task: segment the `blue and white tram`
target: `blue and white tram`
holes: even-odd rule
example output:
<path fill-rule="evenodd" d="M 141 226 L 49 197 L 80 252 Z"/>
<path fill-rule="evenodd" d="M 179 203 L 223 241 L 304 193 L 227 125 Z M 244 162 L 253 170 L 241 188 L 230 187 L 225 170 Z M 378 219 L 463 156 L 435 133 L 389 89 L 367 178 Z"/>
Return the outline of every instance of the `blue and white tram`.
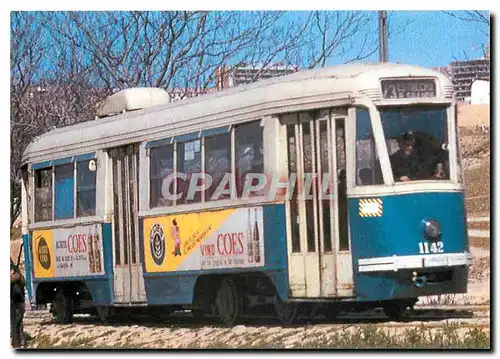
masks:
<path fill-rule="evenodd" d="M 447 293 L 464 293 L 467 289 L 467 267 L 472 261 L 469 253 L 452 83 L 437 71 L 399 64 L 354 64 L 301 72 L 170 104 L 167 95 L 158 89 L 129 89 L 112 96 L 99 106 L 96 120 L 51 131 L 33 141 L 24 153 L 23 194 L 23 232 L 28 288 L 32 304 L 50 303 L 58 321 L 69 321 L 74 313 L 95 312 L 105 318 L 117 307 L 162 309 L 190 308 L 196 317 L 215 312 L 228 326 L 255 307 L 271 303 L 283 323 L 293 323 L 300 307 L 319 308 L 330 318 L 342 311 L 381 306 L 390 317 L 398 318 L 422 296 Z"/>

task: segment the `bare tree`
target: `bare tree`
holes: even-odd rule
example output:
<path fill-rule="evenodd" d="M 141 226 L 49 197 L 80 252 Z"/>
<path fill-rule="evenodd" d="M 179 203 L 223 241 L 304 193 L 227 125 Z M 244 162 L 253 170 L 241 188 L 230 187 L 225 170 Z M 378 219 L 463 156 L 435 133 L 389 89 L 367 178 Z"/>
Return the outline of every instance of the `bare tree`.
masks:
<path fill-rule="evenodd" d="M 479 11 L 476 10 L 472 11 L 445 11 L 443 12 L 459 20 L 478 24 L 481 26 L 481 30 L 484 34 L 489 36 L 489 31 L 490 21 L 489 17 L 485 11 Z"/>
<path fill-rule="evenodd" d="M 263 70 L 279 62 L 309 68 L 325 66 L 332 57 L 339 57 L 344 62 L 364 59 L 376 51 L 376 37 L 372 31 L 375 25 L 373 13 L 340 11 L 334 12 L 208 12 L 171 11 L 167 12 L 110 12 L 92 13 L 86 12 L 46 13 L 46 22 L 55 33 L 81 50 L 85 59 L 96 64 L 95 74 L 105 88 L 123 88 L 135 86 L 151 86 L 165 88 L 185 88 L 206 89 L 213 86 L 219 70 L 223 67 L 230 70 L 243 64 L 256 66 Z M 255 79 L 259 78 L 260 73 L 256 73 Z"/>
<path fill-rule="evenodd" d="M 72 42 L 60 42 L 58 38 L 51 36 L 51 31 L 47 27 L 39 13 L 29 12 L 13 12 L 11 19 L 11 131 L 11 227 L 20 212 L 20 194 L 19 171 L 22 161 L 22 154 L 28 144 L 37 136 L 55 127 L 60 127 L 94 118 L 94 105 L 110 93 L 89 83 L 89 79 L 95 65 L 84 61 Z"/>
<path fill-rule="evenodd" d="M 300 56 L 305 59 L 301 62 L 301 66 L 309 68 L 324 67 L 331 58 L 336 58 L 342 62 L 346 63 L 361 60 L 366 58 L 377 51 L 376 32 L 372 30 L 376 28 L 376 17 L 374 13 L 359 11 L 355 12 L 341 11 L 314 11 L 307 24 L 306 36 L 299 52 Z"/>
<path fill-rule="evenodd" d="M 36 81 L 42 61 L 43 48 L 42 37 L 42 28 L 34 13 L 26 13 L 22 14 L 13 12 L 11 14 L 11 54 L 10 52 L 11 64 L 10 69 L 11 73 L 10 96 L 11 128 L 11 160 L 10 183 L 11 203 L 10 201 L 11 227 L 19 214 L 21 204 L 19 179 L 18 174 L 21 161 L 22 152 L 25 144 L 29 141 L 29 134 L 33 129 L 30 125 L 29 121 L 24 116 L 26 99 L 29 97 L 29 91 L 35 81 Z"/>
<path fill-rule="evenodd" d="M 93 119 L 95 105 L 114 90 L 138 86 L 148 86 L 168 89 L 193 89 L 198 93 L 206 92 L 216 87 L 219 74 L 244 65 L 259 67 L 252 80 L 257 80 L 271 67 L 278 63 L 306 68 L 323 67 L 336 58 L 338 63 L 365 59 L 377 50 L 376 19 L 373 12 L 320 11 L 302 12 L 260 11 L 189 11 L 133 12 L 12 12 L 11 21 L 11 224 L 19 213 L 20 199 L 17 177 L 23 151 L 33 138 L 53 128 Z"/>

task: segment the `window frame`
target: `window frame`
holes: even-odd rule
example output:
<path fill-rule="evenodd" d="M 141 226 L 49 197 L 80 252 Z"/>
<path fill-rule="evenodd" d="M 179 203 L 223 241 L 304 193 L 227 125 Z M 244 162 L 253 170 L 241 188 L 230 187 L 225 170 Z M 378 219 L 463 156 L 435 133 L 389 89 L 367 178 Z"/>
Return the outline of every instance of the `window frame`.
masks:
<path fill-rule="evenodd" d="M 457 131 L 454 127 L 452 109 L 452 105 L 443 103 L 437 104 L 420 103 L 414 106 L 415 108 L 432 109 L 442 109 L 445 117 L 444 124 L 445 128 L 443 132 L 444 139 L 443 140 L 448 146 L 448 179 L 434 179 L 430 178 L 426 179 L 418 179 L 407 182 L 399 181 L 394 178 L 393 177 L 392 184 L 398 186 L 406 186 L 410 183 L 426 183 L 430 182 L 439 183 L 460 183 L 457 178 L 458 164 L 459 159 L 457 158 L 458 144 L 455 142 L 458 141 L 458 135 Z M 395 106 L 384 106 L 377 109 L 377 113 L 382 130 L 382 135 L 385 145 L 387 141 L 383 127 L 380 111 L 386 108 L 392 109 L 395 108 L 405 108 L 410 107 L 410 104 L 402 104 Z M 389 160 L 388 166 L 392 176 L 393 176 L 392 165 Z M 386 145 L 386 153 L 389 159 L 391 155 Z"/>
<path fill-rule="evenodd" d="M 384 177 L 384 170 L 382 166 L 382 156 L 379 152 L 379 147 L 377 144 L 378 140 L 374 124 L 374 120 L 372 116 L 372 113 L 369 108 L 362 106 L 354 106 L 353 109 L 355 120 L 353 125 L 354 129 L 354 163 L 353 172 L 354 178 L 353 183 L 354 187 L 360 188 L 376 186 L 381 186 L 386 184 Z M 372 164 L 376 168 L 370 168 L 372 175 L 372 179 L 375 179 L 375 175 L 372 171 L 376 171 L 378 161 L 378 168 L 380 171 L 381 179 L 381 183 L 363 184 L 358 183 L 359 175 L 359 171 L 364 168 L 358 168 L 358 140 L 358 116 L 358 111 L 366 111 L 368 119 L 371 143 L 370 146 L 371 160 Z M 384 144 L 387 152 L 387 147 L 385 141 Z"/>
<path fill-rule="evenodd" d="M 33 180 L 33 199 L 32 214 L 33 212 L 32 221 L 37 222 L 52 221 L 54 217 L 54 166 L 45 167 L 32 170 L 34 171 L 32 176 Z M 37 189 L 42 187 L 38 187 L 37 183 L 38 181 L 37 174 L 50 169 L 49 177 L 50 175 L 50 190 L 51 194 L 50 201 L 50 219 L 38 219 L 37 214 L 38 213 L 37 208 Z"/>
<path fill-rule="evenodd" d="M 30 223 L 33 228 L 37 228 L 48 222 L 63 222 L 72 221 L 80 219 L 84 221 L 88 220 L 92 221 L 97 215 L 98 211 L 98 197 L 99 169 L 96 168 L 95 174 L 94 193 L 94 213 L 87 215 L 78 215 L 78 175 L 77 171 L 78 163 L 87 162 L 91 160 L 98 162 L 97 153 L 88 153 L 79 155 L 36 163 L 30 164 L 30 176 L 32 183 L 32 204 L 29 206 L 31 211 L 32 215 L 29 215 Z M 62 166 L 71 165 L 72 165 L 72 176 L 73 186 L 72 191 L 73 201 L 72 216 L 68 217 L 56 218 L 56 168 Z M 50 219 L 38 220 L 36 216 L 36 199 L 37 193 L 36 178 L 38 171 L 50 170 L 51 174 L 51 188 L 52 192 L 51 205 L 51 215 Z"/>
<path fill-rule="evenodd" d="M 172 164 L 172 174 L 176 173 L 176 160 L 175 151 L 176 147 L 175 143 L 167 143 L 163 145 L 155 147 L 149 149 L 149 159 L 148 182 L 148 208 L 152 209 L 156 208 L 169 207 L 174 206 L 176 201 L 174 199 L 171 204 L 163 205 L 157 204 L 153 206 L 152 203 L 153 199 L 152 197 L 153 185 L 152 187 L 153 180 L 160 180 L 161 178 L 160 174 L 156 172 L 156 176 L 153 178 L 152 174 L 153 168 L 153 160 L 152 162 L 153 155 L 151 151 L 155 152 L 156 151 L 161 152 L 162 150 L 168 152 L 168 154 L 171 158 Z M 173 187 L 173 192 L 176 193 L 176 182 L 172 183 Z M 160 184 L 158 192 L 161 193 L 161 184 Z M 154 201 L 159 203 L 159 197 Z M 169 151 L 169 147 L 171 147 L 171 151 Z"/>
<path fill-rule="evenodd" d="M 208 173 L 207 162 L 207 156 L 215 151 L 213 148 L 208 148 L 212 141 L 216 141 L 216 138 L 221 136 L 225 136 L 229 137 L 224 141 L 229 142 L 229 146 L 226 150 L 228 162 L 227 170 L 226 173 L 231 173 L 231 177 L 230 181 L 232 181 L 234 177 L 232 169 L 233 155 L 233 151 L 232 136 L 231 131 L 227 133 L 212 135 L 208 135 L 202 138 L 203 140 L 202 149 L 203 147 L 203 162 L 202 160 L 203 173 L 209 174 L 212 178 L 212 186 L 214 185 L 213 181 L 213 177 L 211 173 Z M 208 202 L 217 202 L 226 199 L 232 199 L 232 192 L 229 196 L 229 198 L 225 197 L 216 200 L 212 200 L 211 198 L 220 184 L 224 176 L 223 176 L 215 186 L 214 190 L 210 191 L 207 189 L 203 191 L 203 203 Z"/>
<path fill-rule="evenodd" d="M 89 163 L 90 159 L 88 160 L 74 161 L 74 173 L 75 181 L 74 190 L 75 210 L 75 214 L 73 218 L 82 218 L 94 216 L 97 214 L 97 181 L 98 177 L 97 170 L 93 172 L 95 177 L 94 180 L 93 190 L 94 192 L 94 200 L 93 213 L 86 215 L 79 215 L 79 200 L 78 202 L 79 196 L 78 197 L 79 192 L 78 169 L 78 164 L 83 163 Z M 85 189 L 84 191 L 89 191 L 89 189 Z"/>
<path fill-rule="evenodd" d="M 170 144 L 174 145 L 173 151 L 174 165 L 174 173 L 177 173 L 178 167 L 178 159 L 179 145 L 196 140 L 200 140 L 201 172 L 205 174 L 206 168 L 206 143 L 205 139 L 225 134 L 229 135 L 229 165 L 228 169 L 231 174 L 230 181 L 231 194 L 229 198 L 223 198 L 216 200 L 210 200 L 206 195 L 206 190 L 202 191 L 200 200 L 186 203 L 179 203 L 175 199 L 171 205 L 164 205 L 152 206 L 151 187 L 147 189 L 147 197 L 145 194 L 144 210 L 149 213 L 154 212 L 164 212 L 169 209 L 175 209 L 176 212 L 196 206 L 208 204 L 216 206 L 226 206 L 230 203 L 241 200 L 241 196 L 238 196 L 236 185 L 236 131 L 242 126 L 258 122 L 261 133 L 261 148 L 265 153 L 264 126 L 263 118 L 259 118 L 241 123 L 203 130 L 150 141 L 146 142 L 144 147 L 145 151 L 144 157 L 147 157 L 147 165 L 148 167 L 146 183 L 151 186 L 151 169 L 152 165 L 151 156 L 151 151 L 153 148 L 164 147 Z M 257 196 L 250 196 L 255 199 L 248 203 L 256 201 L 261 202 L 266 197 L 262 194 Z M 265 156 L 263 153 L 262 158 L 262 174 L 265 170 Z M 174 183 L 174 193 L 177 193 L 177 179 Z"/>

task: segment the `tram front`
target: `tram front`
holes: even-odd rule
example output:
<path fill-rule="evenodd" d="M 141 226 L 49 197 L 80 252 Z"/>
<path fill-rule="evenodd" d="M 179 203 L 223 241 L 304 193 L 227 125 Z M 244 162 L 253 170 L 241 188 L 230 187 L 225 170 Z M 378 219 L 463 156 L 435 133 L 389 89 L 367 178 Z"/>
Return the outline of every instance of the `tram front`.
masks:
<path fill-rule="evenodd" d="M 442 85 L 450 85 L 431 78 L 381 78 L 380 82 L 381 98 L 359 102 L 356 108 L 355 141 L 355 155 L 351 157 L 352 176 L 348 182 L 348 210 L 353 262 L 354 282 L 356 296 L 359 301 L 381 302 L 393 310 L 395 316 L 416 301 L 419 296 L 453 293 L 464 293 L 467 289 L 467 267 L 473 261 L 469 252 L 464 199 L 464 187 L 462 180 L 454 103 L 450 96 L 445 97 Z"/>

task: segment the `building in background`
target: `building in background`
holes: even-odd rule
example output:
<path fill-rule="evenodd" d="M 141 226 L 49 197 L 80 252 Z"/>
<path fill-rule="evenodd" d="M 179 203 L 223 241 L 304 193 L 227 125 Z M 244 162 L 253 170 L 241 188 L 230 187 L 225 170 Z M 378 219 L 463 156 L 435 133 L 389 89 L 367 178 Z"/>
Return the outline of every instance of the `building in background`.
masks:
<path fill-rule="evenodd" d="M 209 93 L 214 92 L 244 84 L 252 83 L 258 80 L 266 79 L 286 75 L 299 71 L 298 66 L 285 66 L 282 64 L 273 64 L 267 67 L 257 66 L 247 66 L 245 65 L 232 68 L 227 66 L 223 66 L 217 69 L 216 78 L 216 86 L 205 89 L 179 88 L 175 88 L 168 90 L 171 97 L 171 101 L 174 102 L 188 98 L 197 97 Z"/>
<path fill-rule="evenodd" d="M 490 61 L 489 56 L 482 59 L 452 62 L 450 65 L 451 73 L 451 78 L 454 88 L 455 98 L 460 101 L 469 102 L 471 101 L 471 87 L 475 80 L 483 80 L 489 82 L 490 76 Z"/>

